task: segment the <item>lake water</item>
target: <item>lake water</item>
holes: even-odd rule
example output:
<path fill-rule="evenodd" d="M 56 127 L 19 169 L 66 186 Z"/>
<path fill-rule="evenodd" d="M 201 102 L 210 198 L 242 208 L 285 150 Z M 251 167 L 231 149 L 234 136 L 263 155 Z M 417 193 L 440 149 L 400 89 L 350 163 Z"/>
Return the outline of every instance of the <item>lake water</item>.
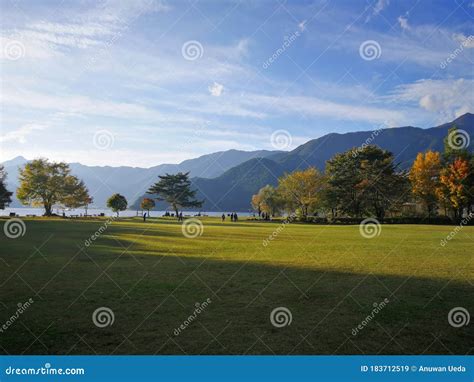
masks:
<path fill-rule="evenodd" d="M 0 210 L 0 216 L 8 216 L 12 211 L 19 216 L 25 216 L 29 215 L 42 216 L 44 213 L 44 209 L 40 208 L 7 208 L 4 210 Z M 88 215 L 99 215 L 103 213 L 107 216 L 115 216 L 116 214 L 112 211 L 108 209 L 88 209 Z M 142 211 L 138 211 L 138 216 L 136 210 L 128 210 L 119 212 L 121 217 L 127 217 L 142 216 Z M 77 215 L 84 215 L 85 211 L 84 209 L 75 209 L 77 210 L 65 211 L 66 216 Z M 166 211 L 150 211 L 150 217 L 160 217 L 164 215 Z M 214 216 L 221 216 L 223 212 L 208 212 L 200 211 L 201 215 Z M 193 216 L 198 215 L 199 211 L 184 211 L 182 216 Z M 244 217 L 251 216 L 251 213 L 237 212 L 238 215 Z M 62 216 L 63 211 L 54 209 L 53 212 L 61 216 Z M 229 212 L 225 212 L 226 216 Z"/>

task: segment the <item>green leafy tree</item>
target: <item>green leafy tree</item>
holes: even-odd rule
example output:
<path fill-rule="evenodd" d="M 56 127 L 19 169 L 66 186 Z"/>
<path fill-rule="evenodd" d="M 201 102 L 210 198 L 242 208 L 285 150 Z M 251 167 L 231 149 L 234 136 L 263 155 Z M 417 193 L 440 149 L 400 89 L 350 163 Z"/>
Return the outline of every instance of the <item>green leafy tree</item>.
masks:
<path fill-rule="evenodd" d="M 359 155 L 360 162 L 359 166 L 360 170 L 360 181 L 357 187 L 362 191 L 362 204 L 364 212 L 375 216 L 382 221 L 389 210 L 397 209 L 408 197 L 410 189 L 408 178 L 406 174 L 398 172 L 392 153 L 381 149 L 374 145 L 370 145 L 362 149 Z"/>
<path fill-rule="evenodd" d="M 127 200 L 123 195 L 116 193 L 111 196 L 107 201 L 107 207 L 111 209 L 112 211 L 117 213 L 117 217 L 119 216 L 119 212 L 127 209 L 128 204 Z"/>
<path fill-rule="evenodd" d="M 147 210 L 149 217 L 150 211 L 150 210 L 154 208 L 155 207 L 155 203 L 153 199 L 149 198 L 143 198 L 140 205 L 142 210 Z"/>
<path fill-rule="evenodd" d="M 77 196 L 86 190 L 84 184 L 76 177 L 71 175 L 69 165 L 63 162 L 50 162 L 46 159 L 37 159 L 28 163 L 20 170 L 19 175 L 20 184 L 17 190 L 17 197 L 23 204 L 42 205 L 45 209 L 45 216 L 51 216 L 54 204 L 72 204 L 76 203 L 75 195 Z"/>
<path fill-rule="evenodd" d="M 180 172 L 174 175 L 170 174 L 166 174 L 158 177 L 160 180 L 150 187 L 147 194 L 157 195 L 156 199 L 158 200 L 167 202 L 177 215 L 178 216 L 179 212 L 179 208 L 198 207 L 202 207 L 203 201 L 195 200 L 196 191 L 191 189 L 191 183 L 189 179 L 189 172 L 185 173 Z"/>
<path fill-rule="evenodd" d="M 89 192 L 83 181 L 77 181 L 77 179 L 72 178 L 68 178 L 66 181 L 65 188 L 66 196 L 63 198 L 62 203 L 65 207 L 74 209 L 87 206 L 92 202 L 92 198 L 90 197 Z M 86 213 L 87 216 L 87 210 Z"/>
<path fill-rule="evenodd" d="M 373 145 L 369 145 L 359 150 L 351 150 L 338 154 L 327 162 L 326 171 L 329 187 L 326 194 L 326 205 L 331 204 L 331 209 L 335 209 L 351 216 L 361 217 L 366 214 L 374 215 L 382 221 L 388 210 L 397 208 L 406 200 L 409 189 L 409 185 L 406 174 L 398 173 L 392 154 Z"/>
<path fill-rule="evenodd" d="M 0 209 L 5 209 L 5 206 L 9 206 L 7 205 L 12 202 L 11 201 L 12 192 L 8 191 L 6 187 L 6 180 L 7 174 L 4 169 L 4 168 L 1 164 L 0 166 Z"/>

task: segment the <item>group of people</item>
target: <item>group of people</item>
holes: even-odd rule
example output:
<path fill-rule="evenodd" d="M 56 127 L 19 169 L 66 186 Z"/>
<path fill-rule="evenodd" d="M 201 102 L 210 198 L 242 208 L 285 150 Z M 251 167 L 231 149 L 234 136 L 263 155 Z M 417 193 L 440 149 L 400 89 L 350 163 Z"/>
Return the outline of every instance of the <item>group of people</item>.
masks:
<path fill-rule="evenodd" d="M 238 217 L 237 213 L 233 212 L 234 213 L 228 214 L 226 215 L 231 217 L 230 218 L 232 222 L 236 222 L 238 221 Z M 226 218 L 226 216 L 224 212 L 222 215 L 222 222 L 224 222 Z"/>

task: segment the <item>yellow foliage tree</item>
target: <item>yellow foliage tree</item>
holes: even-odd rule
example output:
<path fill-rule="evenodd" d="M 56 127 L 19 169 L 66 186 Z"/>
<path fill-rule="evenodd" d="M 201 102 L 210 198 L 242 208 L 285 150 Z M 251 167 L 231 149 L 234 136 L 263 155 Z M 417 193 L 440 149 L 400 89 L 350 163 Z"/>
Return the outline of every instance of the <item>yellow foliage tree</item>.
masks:
<path fill-rule="evenodd" d="M 435 210 L 437 205 L 437 195 L 436 191 L 439 184 L 439 175 L 441 168 L 441 162 L 440 155 L 438 152 L 428 151 L 425 153 L 419 153 L 416 158 L 410 171 L 409 175 L 410 183 L 411 181 L 413 195 L 417 198 L 422 201 L 430 217 Z"/>
<path fill-rule="evenodd" d="M 279 179 L 278 191 L 287 206 L 293 209 L 299 209 L 303 218 L 306 219 L 311 208 L 316 208 L 322 201 L 324 191 L 327 185 L 326 177 L 313 167 L 312 167 L 302 171 L 296 171 L 286 175 Z"/>

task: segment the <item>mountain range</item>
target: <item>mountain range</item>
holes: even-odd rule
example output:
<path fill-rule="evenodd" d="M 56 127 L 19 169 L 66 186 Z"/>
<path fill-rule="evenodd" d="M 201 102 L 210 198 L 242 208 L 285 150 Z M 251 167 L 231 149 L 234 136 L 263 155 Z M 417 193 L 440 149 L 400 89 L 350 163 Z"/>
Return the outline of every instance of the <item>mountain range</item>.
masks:
<path fill-rule="evenodd" d="M 94 207 L 104 207 L 107 198 L 116 191 L 126 196 L 133 208 L 138 208 L 140 201 L 151 184 L 156 182 L 158 176 L 167 173 L 185 172 L 189 171 L 199 199 L 204 200 L 203 211 L 249 211 L 251 196 L 267 184 L 276 185 L 279 177 L 285 173 L 313 166 L 323 171 L 326 161 L 338 153 L 343 152 L 369 142 L 392 152 L 401 169 L 408 169 L 418 153 L 429 149 L 437 151 L 443 151 L 443 141 L 449 129 L 454 125 L 466 131 L 470 136 L 474 136 L 474 114 L 466 113 L 453 121 L 434 127 L 425 129 L 411 126 L 384 129 L 373 131 L 354 132 L 341 134 L 333 133 L 311 140 L 289 152 L 279 151 L 248 151 L 229 150 L 210 154 L 176 164 L 163 164 L 149 168 L 96 166 L 87 166 L 77 163 L 69 164 L 73 174 L 84 180 L 94 198 Z M 17 178 L 18 168 L 28 161 L 22 157 L 18 157 L 3 163 L 8 174 L 7 183 L 10 190 L 16 189 L 18 182 Z M 157 203 L 156 208 L 162 210 L 167 208 L 163 203 Z M 16 207 L 21 206 L 15 198 L 11 206 Z M 468 148 L 472 150 L 474 142 Z"/>

